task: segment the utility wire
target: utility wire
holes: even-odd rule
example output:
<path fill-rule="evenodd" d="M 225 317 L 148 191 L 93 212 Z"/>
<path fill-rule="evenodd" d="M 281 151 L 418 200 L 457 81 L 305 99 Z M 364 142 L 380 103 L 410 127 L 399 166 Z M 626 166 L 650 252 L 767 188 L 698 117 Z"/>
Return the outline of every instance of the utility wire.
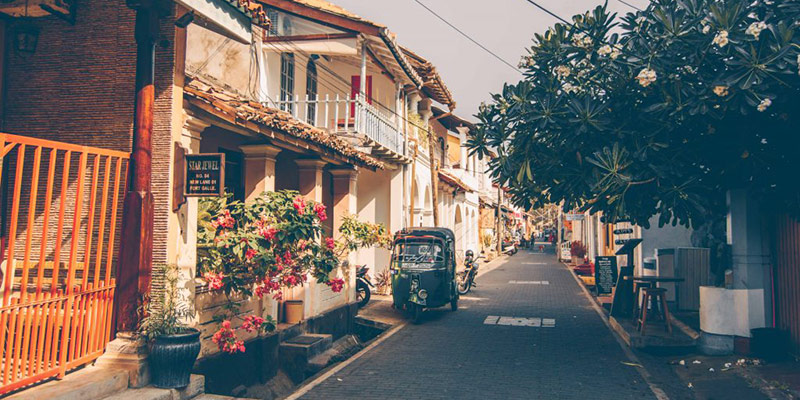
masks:
<path fill-rule="evenodd" d="M 413 0 L 418 4 L 440 20 L 456 31 L 460 34 L 504 64 L 511 68 L 518 73 L 522 73 L 518 68 L 507 61 L 485 46 L 451 23 L 443 17 L 427 6 L 419 0 Z"/>
<path fill-rule="evenodd" d="M 618 2 L 628 6 L 639 11 L 641 11 L 643 12 L 644 10 L 624 0 L 617 0 Z"/>

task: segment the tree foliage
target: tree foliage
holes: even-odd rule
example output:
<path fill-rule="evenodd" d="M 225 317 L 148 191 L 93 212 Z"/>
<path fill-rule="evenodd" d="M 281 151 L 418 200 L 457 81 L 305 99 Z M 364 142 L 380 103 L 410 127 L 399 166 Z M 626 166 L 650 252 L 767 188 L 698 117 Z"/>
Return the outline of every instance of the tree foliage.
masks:
<path fill-rule="evenodd" d="M 797 212 L 800 196 L 796 173 L 800 158 L 800 130 L 797 125 L 800 49 L 800 0 L 657 0 L 645 10 L 618 18 L 603 6 L 573 18 L 574 25 L 557 24 L 535 38 L 527 56 L 523 57 L 524 78 L 516 84 L 506 84 L 490 103 L 480 106 L 478 130 L 468 144 L 471 152 L 482 157 L 495 150 L 498 156 L 489 161 L 493 179 L 510 187 L 516 204 L 528 208 L 564 201 L 564 208 L 602 211 L 608 220 L 627 219 L 646 227 L 651 216 L 660 215 L 660 223 L 697 224 L 724 211 L 724 193 L 731 188 L 747 188 L 774 209 Z"/>

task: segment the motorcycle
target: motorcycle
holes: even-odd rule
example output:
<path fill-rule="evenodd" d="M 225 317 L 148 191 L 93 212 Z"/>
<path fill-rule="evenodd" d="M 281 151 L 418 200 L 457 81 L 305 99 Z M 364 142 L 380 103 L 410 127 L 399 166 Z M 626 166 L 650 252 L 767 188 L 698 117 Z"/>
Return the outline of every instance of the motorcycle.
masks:
<path fill-rule="evenodd" d="M 503 246 L 502 249 L 503 253 L 512 256 L 517 253 L 518 249 L 516 243 L 513 241 L 507 240 L 503 242 Z"/>
<path fill-rule="evenodd" d="M 356 276 L 356 295 L 358 303 L 359 308 L 363 307 L 368 304 L 371 296 L 371 289 L 369 288 L 374 288 L 374 286 L 370 281 L 369 277 L 367 273 L 369 269 L 366 265 L 362 265 L 357 267 Z"/>
<path fill-rule="evenodd" d="M 478 287 L 474 280 L 478 270 L 478 259 L 466 259 L 465 262 L 465 270 L 460 272 L 458 275 L 458 283 L 457 288 L 459 295 L 467 294 L 471 289 L 473 287 Z"/>

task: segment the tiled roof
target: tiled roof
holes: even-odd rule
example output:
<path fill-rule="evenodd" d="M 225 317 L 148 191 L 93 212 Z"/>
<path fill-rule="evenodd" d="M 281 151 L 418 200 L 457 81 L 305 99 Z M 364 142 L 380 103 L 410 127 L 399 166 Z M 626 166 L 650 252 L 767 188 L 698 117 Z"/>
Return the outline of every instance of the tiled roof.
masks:
<path fill-rule="evenodd" d="M 234 7 L 238 9 L 252 19 L 250 20 L 255 24 L 268 29 L 271 23 L 263 7 L 264 6 L 255 0 L 225 0 Z"/>
<path fill-rule="evenodd" d="M 441 181 L 454 187 L 462 190 L 466 192 L 471 192 L 472 190 L 467 184 L 457 177 L 444 170 L 439 170 L 438 175 Z"/>
<path fill-rule="evenodd" d="M 203 105 L 211 106 L 212 112 L 223 118 L 248 129 L 252 129 L 252 123 L 308 142 L 319 146 L 334 153 L 352 164 L 373 169 L 385 169 L 384 164 L 371 156 L 358 150 L 343 139 L 294 118 L 289 113 L 248 100 L 197 77 L 188 77 L 184 89 L 184 95 L 188 101 Z"/>
<path fill-rule="evenodd" d="M 427 95 L 438 102 L 447 106 L 451 110 L 455 108 L 456 103 L 453 96 L 436 70 L 435 66 L 430 62 L 407 48 L 401 46 L 402 51 L 407 57 L 413 67 L 423 80 L 423 89 Z"/>

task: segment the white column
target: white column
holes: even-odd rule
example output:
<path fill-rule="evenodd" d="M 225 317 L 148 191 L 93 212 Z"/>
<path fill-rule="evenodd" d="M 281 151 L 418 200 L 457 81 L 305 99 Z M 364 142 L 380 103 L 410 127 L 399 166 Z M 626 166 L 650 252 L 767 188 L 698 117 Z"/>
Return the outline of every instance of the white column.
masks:
<path fill-rule="evenodd" d="M 331 169 L 330 171 L 333 176 L 333 198 L 334 238 L 340 237 L 339 230 L 346 215 L 357 215 L 357 182 L 358 170 L 354 167 L 340 169 Z M 346 284 L 343 290 L 343 300 L 346 305 L 356 300 L 355 293 L 355 254 L 350 254 L 347 260 L 350 266 L 342 271 Z"/>
<path fill-rule="evenodd" d="M 731 245 L 733 277 L 733 289 L 763 289 L 764 299 L 764 312 L 766 325 L 772 324 L 770 273 L 770 254 L 768 238 L 766 231 L 767 220 L 763 215 L 759 204 L 743 189 L 729 191 L 727 197 L 729 211 L 727 219 L 727 242 Z"/>
<path fill-rule="evenodd" d="M 361 96 L 366 96 L 366 88 L 367 66 L 367 42 L 364 37 L 361 44 L 361 54 L 360 77 L 360 86 L 359 90 Z"/>
<path fill-rule="evenodd" d="M 194 282 L 197 271 L 197 237 L 198 197 L 189 197 L 177 212 L 180 229 L 179 240 L 177 246 L 177 255 L 176 264 L 179 268 L 181 281 L 179 285 L 183 295 L 190 299 L 195 299 L 195 287 Z M 211 125 L 195 116 L 186 115 L 180 138 L 181 145 L 188 150 L 188 154 L 195 154 L 200 152 L 200 143 L 203 131 Z"/>

